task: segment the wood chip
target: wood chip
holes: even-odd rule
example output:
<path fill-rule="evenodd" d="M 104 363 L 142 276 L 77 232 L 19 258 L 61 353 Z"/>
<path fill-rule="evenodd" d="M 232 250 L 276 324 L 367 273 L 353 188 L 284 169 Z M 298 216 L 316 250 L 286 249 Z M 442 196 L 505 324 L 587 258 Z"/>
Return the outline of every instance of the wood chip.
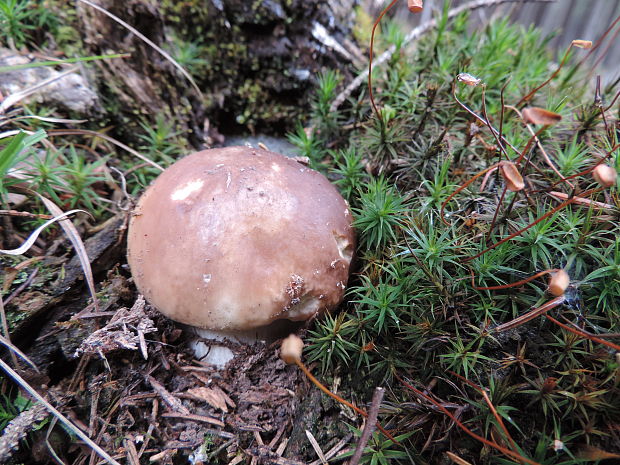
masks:
<path fill-rule="evenodd" d="M 167 413 L 163 413 L 161 416 L 165 418 L 172 418 L 186 420 L 195 421 L 212 424 L 222 427 L 226 425 L 221 421 L 210 417 L 199 415 L 187 413 L 187 414 L 169 412 Z"/>
<path fill-rule="evenodd" d="M 323 465 L 327 465 L 327 459 L 326 459 L 324 454 L 318 443 L 312 434 L 309 430 L 305 430 L 305 433 L 310 443 L 317 454 L 322 464 Z"/>
<path fill-rule="evenodd" d="M 147 376 L 147 379 L 153 388 L 162 399 L 171 409 L 184 415 L 190 415 L 189 410 L 182 404 L 180 400 L 167 391 L 162 384 L 157 381 L 151 376 Z"/>
<path fill-rule="evenodd" d="M 235 404 L 229 396 L 217 386 L 210 387 L 201 387 L 189 389 L 185 392 L 192 397 L 205 402 L 215 408 L 227 413 L 229 406 L 234 408 Z"/>
<path fill-rule="evenodd" d="M 229 462 L 229 465 L 236 465 L 243 461 L 246 458 L 242 455 L 237 455 L 234 459 Z"/>
<path fill-rule="evenodd" d="M 133 465 L 140 465 L 140 461 L 138 455 L 134 442 L 131 438 L 128 438 L 123 440 L 125 450 L 127 454 L 127 460 L 128 464 Z"/>
<path fill-rule="evenodd" d="M 177 449 L 169 449 L 160 452 L 150 457 L 149 460 L 151 462 L 155 462 L 170 458 L 177 453 Z"/>

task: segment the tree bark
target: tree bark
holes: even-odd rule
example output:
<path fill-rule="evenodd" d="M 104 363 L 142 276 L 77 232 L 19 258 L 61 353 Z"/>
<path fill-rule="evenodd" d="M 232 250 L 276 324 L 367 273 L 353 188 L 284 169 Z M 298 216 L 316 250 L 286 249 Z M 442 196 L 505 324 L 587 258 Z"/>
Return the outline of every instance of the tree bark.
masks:
<path fill-rule="evenodd" d="M 325 68 L 337 69 L 347 74 L 351 68 L 351 61 L 360 53 L 350 41 L 353 18 L 352 9 L 356 0 L 335 1 L 331 0 L 220 0 L 179 2 L 172 0 L 96 0 L 98 5 L 130 24 L 156 44 L 175 56 L 184 50 L 193 53 L 185 64 L 203 93 L 201 97 L 178 70 L 158 52 L 109 17 L 80 2 L 76 6 L 88 54 L 130 52 L 131 58 L 96 61 L 103 95 L 113 102 L 110 109 L 125 127 L 131 127 L 139 117 L 154 120 L 156 115 L 164 115 L 168 120 L 173 119 L 194 146 L 201 146 L 205 139 L 205 119 L 223 133 L 255 132 L 282 133 L 293 128 L 297 120 L 308 112 L 310 95 L 318 73 Z"/>

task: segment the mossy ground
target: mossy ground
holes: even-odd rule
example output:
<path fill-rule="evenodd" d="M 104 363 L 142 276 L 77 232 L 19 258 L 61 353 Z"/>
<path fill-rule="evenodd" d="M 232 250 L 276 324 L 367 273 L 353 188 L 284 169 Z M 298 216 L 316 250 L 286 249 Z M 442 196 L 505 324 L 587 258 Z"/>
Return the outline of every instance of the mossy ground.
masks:
<path fill-rule="evenodd" d="M 614 348 L 555 325 L 545 314 L 505 331 L 495 329 L 554 298 L 546 293 L 546 277 L 518 286 L 492 290 L 479 288 L 516 282 L 546 269 L 567 269 L 572 279 L 562 303 L 547 313 L 565 325 L 613 343 L 620 328 L 620 250 L 618 185 L 612 186 L 585 198 L 600 204 L 568 205 L 526 231 L 478 257 L 471 258 L 555 208 L 563 196 L 581 195 L 595 185 L 588 172 L 574 177 L 570 188 L 541 158 L 541 146 L 564 177 L 581 173 L 606 156 L 609 164 L 618 168 L 618 102 L 604 112 L 593 97 L 590 68 L 576 65 L 586 51 L 574 51 L 574 59 L 528 103 L 563 115 L 562 122 L 545 129 L 524 156 L 525 190 L 502 196 L 505 181 L 494 171 L 480 190 L 481 178 L 443 205 L 460 184 L 500 160 L 499 140 L 455 99 L 482 116 L 483 87 L 469 87 L 455 79 L 459 73 L 469 73 L 484 82 L 486 111 L 490 121 L 506 138 L 504 159 L 517 159 L 531 135 L 515 111 L 500 104 L 513 105 L 549 77 L 562 57 L 547 50 L 541 33 L 499 20 L 473 31 L 466 14 L 449 21 L 444 18 L 412 47 L 404 44 L 404 32 L 386 23 L 377 43 L 377 53 L 392 43 L 397 51 L 373 72 L 373 89 L 381 117 L 373 114 L 364 85 L 335 111 L 330 106 L 349 78 L 329 70 L 321 75 L 308 119 L 289 104 L 307 87 L 264 71 L 259 80 L 288 98 L 275 103 L 258 83 L 239 77 L 224 98 L 241 97 L 220 118 L 248 128 L 298 128 L 290 137 L 314 166 L 336 183 L 354 210 L 359 242 L 355 267 L 342 309 L 314 323 L 307 333 L 305 359 L 326 383 L 359 404 L 367 403 L 375 386 L 387 387 L 379 421 L 396 435 L 399 445 L 375 433 L 362 463 L 446 463 L 448 451 L 472 463 L 515 463 L 514 459 L 469 436 L 427 398 L 417 396 L 405 383 L 424 391 L 474 433 L 539 464 L 587 463 L 619 452 L 620 361 Z M 87 306 L 87 299 L 49 285 L 77 272 L 66 265 L 68 251 L 59 243 L 34 284 L 46 292 L 37 308 L 47 310 L 26 337 L 35 362 L 53 360 L 48 379 L 33 378 L 52 387 L 48 392 L 85 422 L 91 421 L 102 445 L 126 455 L 124 438 L 148 437 L 150 442 L 142 461 L 171 444 L 180 447 L 174 463 L 179 463 L 202 443 L 212 463 L 227 463 L 236 456 L 262 457 L 254 435 L 247 431 L 236 438 L 227 430 L 205 432 L 204 424 L 162 418 L 149 375 L 180 395 L 205 381 L 189 375 L 193 363 L 188 353 L 177 353 L 181 332 L 166 321 L 149 347 L 148 363 L 136 352 L 78 363 L 71 357 L 77 341 L 96 330 L 100 320 L 74 321 L 70 317 Z M 314 461 L 314 450 L 304 442 L 308 429 L 325 450 L 350 433 L 354 445 L 362 422 L 332 401 L 313 392 L 298 406 L 288 391 L 308 392 L 294 367 L 284 368 L 272 347 L 249 355 L 224 376 L 214 375 L 215 384 L 231 394 L 239 405 L 226 429 L 262 420 L 264 442 L 290 435 L 289 459 Z M 65 209 L 82 206 L 101 219 L 130 206 L 111 167 L 123 171 L 129 194 L 136 194 L 158 173 L 153 167 L 141 166 L 101 140 L 53 139 L 58 148 L 31 169 L 27 182 Z M 207 108 L 220 106 L 222 86 L 242 68 L 254 71 L 258 63 L 245 42 L 251 31 L 234 24 L 222 38 L 205 29 L 205 21 L 226 26 L 209 2 L 161 2 L 177 41 L 171 48 L 207 91 Z M 125 141 L 164 167 L 188 149 L 188 139 L 170 113 L 147 115 L 124 107 L 110 86 L 104 96 L 108 114 L 119 112 L 119 118 L 92 122 L 93 128 L 107 134 L 110 122 L 128 124 Z M 105 310 L 132 305 L 135 298 L 117 236 L 101 236 L 117 252 L 95 267 Z M 27 29 L 26 45 L 45 40 L 47 30 L 69 54 L 84 46 L 64 21 L 77 22 L 70 8 L 59 21 Z M 3 221 L 3 237 L 16 241 L 43 221 L 44 209 L 31 200 L 24 206 L 33 216 Z M 264 13 L 265 30 L 272 26 L 273 12 L 235 1 L 229 9 L 239 16 Z M 274 375 L 254 403 L 245 383 L 259 379 L 266 368 Z M 184 402 L 206 415 L 221 415 L 203 402 L 184 397 Z M 86 456 L 65 437 L 66 457 Z M 301 1 L 284 3 L 284 7 L 304 19 Z M 50 130 L 50 123 L 19 123 L 14 127 Z M 32 266 L 9 285 L 11 293 L 32 273 Z M 601 90 L 605 109 L 617 90 L 612 86 Z M 20 323 L 19 308 L 7 306 L 10 322 Z M 262 406 L 280 406 L 280 414 L 261 412 Z M 59 236 L 58 232 L 44 235 L 46 248 Z M 83 234 L 94 234 L 83 221 L 78 227 Z M 109 231 L 123 233 L 120 219 Z M 231 67 L 210 66 L 230 59 Z M 32 108 L 53 116 L 54 109 Z M 281 66 L 277 58 L 264 69 Z M 40 3 L 32 2 L 31 11 L 40 11 Z"/>
<path fill-rule="evenodd" d="M 422 37 L 413 47 L 402 46 L 404 33 L 394 26 L 384 25 L 380 43 L 397 45 L 389 62 L 373 70 L 373 88 L 380 116 L 373 113 L 365 87 L 328 117 L 315 110 L 311 136 L 291 138 L 341 189 L 355 213 L 359 241 L 357 271 L 352 275 L 345 308 L 317 323 L 310 333 L 306 357 L 327 380 L 337 375 L 345 378 L 351 397 L 366 403 L 374 386 L 386 386 L 389 394 L 381 420 L 384 426 L 408 435 L 397 447 L 376 433 L 363 463 L 438 463 L 448 450 L 473 463 L 513 463 L 513 459 L 468 436 L 431 403 L 406 387 L 404 380 L 441 403 L 469 429 L 500 446 L 510 448 L 511 441 L 479 391 L 484 389 L 523 457 L 544 464 L 584 463 L 604 456 L 600 450 L 619 453 L 617 424 L 620 402 L 620 361 L 613 337 L 620 327 L 620 201 L 616 184 L 587 198 L 604 203 L 604 207 L 571 204 L 488 252 L 480 253 L 553 209 L 561 202 L 549 192 L 558 191 L 569 198 L 597 185 L 587 172 L 564 184 L 543 160 L 541 146 L 564 178 L 582 172 L 606 157 L 610 165 L 618 168 L 617 104 L 606 112 L 607 123 L 593 98 L 593 73 L 586 66 L 575 66 L 588 51 L 576 49 L 572 62 L 526 104 L 562 114 L 562 122 L 541 131 L 540 144 L 525 151 L 525 190 L 503 194 L 504 180 L 496 171 L 480 190 L 481 178 L 447 202 L 443 218 L 442 205 L 461 184 L 503 157 L 516 160 L 532 135 L 512 106 L 551 75 L 560 59 L 547 50 L 541 33 L 499 19 L 473 32 L 465 14 Z M 516 282 L 547 269 L 566 269 L 572 282 L 561 303 L 547 313 L 570 328 L 599 335 L 613 346 L 601 344 L 557 326 L 543 315 L 505 330 L 494 329 L 555 298 L 546 293 L 546 278 L 504 289 L 478 289 Z M 324 76 L 314 107 L 335 97 L 342 86 L 325 95 L 335 76 Z M 505 155 L 484 121 L 483 96 L 490 124 L 505 135 Z M 463 72 L 482 80 L 473 88 L 456 79 Z M 617 88 L 602 88 L 604 106 L 613 100 Z M 455 98 L 481 117 L 478 121 Z"/>

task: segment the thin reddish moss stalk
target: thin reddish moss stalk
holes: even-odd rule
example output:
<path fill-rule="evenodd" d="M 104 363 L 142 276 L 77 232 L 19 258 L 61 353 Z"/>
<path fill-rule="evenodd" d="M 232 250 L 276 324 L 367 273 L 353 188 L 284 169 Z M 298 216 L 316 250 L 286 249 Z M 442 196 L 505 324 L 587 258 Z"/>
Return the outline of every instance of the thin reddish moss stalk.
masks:
<path fill-rule="evenodd" d="M 498 214 L 505 197 L 505 195 L 507 192 L 507 185 L 504 185 L 498 204 L 493 216 L 492 221 L 490 225 L 489 230 L 487 234 L 487 239 L 489 240 L 490 239 L 493 232 L 493 230 L 496 224 Z M 516 197 L 517 193 L 515 193 Z"/>
<path fill-rule="evenodd" d="M 384 9 L 376 20 L 372 27 L 370 44 L 369 53 L 369 66 L 368 81 L 369 95 L 372 107 L 375 113 L 381 122 L 381 114 L 377 108 L 375 102 L 372 89 L 372 65 L 374 44 L 374 40 L 376 29 L 379 23 L 383 17 L 395 4 L 399 0 L 392 0 L 392 2 Z"/>
<path fill-rule="evenodd" d="M 620 345 L 615 344 L 604 340 L 591 334 L 577 329 L 564 324 L 549 315 L 546 315 L 547 318 L 555 324 L 572 333 L 595 342 L 602 344 L 615 350 L 620 352 Z"/>
<path fill-rule="evenodd" d="M 611 149 L 606 152 L 605 156 L 600 159 L 597 163 L 590 167 L 578 173 L 571 175 L 567 177 L 563 180 L 555 183 L 550 186 L 550 190 L 553 188 L 565 180 L 569 180 L 577 177 L 586 175 L 590 173 L 600 165 L 606 162 L 608 158 L 610 158 L 612 153 L 620 147 L 620 142 L 619 144 L 614 145 Z"/>
<path fill-rule="evenodd" d="M 567 49 L 559 66 L 552 74 L 548 79 L 538 86 L 525 96 L 521 98 L 519 102 L 514 106 L 519 107 L 523 103 L 529 101 L 538 91 L 544 87 L 555 78 L 563 67 L 569 56 L 570 51 L 573 46 L 572 42 Z"/>
<path fill-rule="evenodd" d="M 571 197 L 559 205 L 523 228 L 504 238 L 475 255 L 464 259 L 467 262 L 475 259 L 479 257 L 508 241 L 528 230 L 545 219 L 554 214 L 563 208 L 573 203 L 575 197 Z M 590 195 L 602 190 L 602 187 L 584 192 L 583 196 Z"/>
<path fill-rule="evenodd" d="M 533 465 L 541 465 L 541 464 L 525 457 L 518 453 L 497 444 L 475 433 L 468 428 L 456 417 L 441 404 L 419 390 L 404 381 L 398 375 L 394 375 L 404 386 L 431 403 L 447 416 L 462 430 L 467 434 L 482 443 L 497 450 L 505 455 L 514 459 L 520 461 Z"/>
<path fill-rule="evenodd" d="M 468 385 L 476 390 L 481 394 L 505 435 L 511 444 L 511 447 L 514 452 L 518 452 L 518 447 L 516 443 L 510 434 L 505 425 L 501 417 L 498 413 L 487 394 L 486 390 L 467 379 L 456 373 L 450 370 L 449 373 L 457 377 Z"/>
<path fill-rule="evenodd" d="M 450 225 L 445 218 L 444 211 L 445 213 L 445 207 L 450 200 L 481 176 L 492 170 L 497 169 L 501 162 L 498 162 L 483 170 L 478 173 L 471 178 L 463 184 L 452 193 L 448 197 L 442 204 L 440 210 L 440 217 L 442 221 L 446 226 Z"/>
<path fill-rule="evenodd" d="M 366 418 L 368 417 L 368 413 L 343 398 L 332 392 L 327 388 L 316 378 L 312 374 L 302 361 L 298 359 L 294 362 L 303 372 L 320 390 L 340 403 L 352 409 L 357 413 Z M 376 427 L 390 440 L 399 445 L 399 443 L 390 433 L 381 426 L 379 422 L 376 422 Z"/>
<path fill-rule="evenodd" d="M 471 275 L 472 283 L 472 287 L 477 290 L 496 290 L 519 286 L 527 283 L 537 278 L 546 274 L 554 273 L 560 271 L 560 269 L 547 269 L 529 277 L 519 281 L 512 283 L 501 285 L 485 287 L 481 287 L 475 286 L 473 269 Z"/>
<path fill-rule="evenodd" d="M 620 20 L 620 14 L 611 24 L 605 31 L 602 36 L 598 39 L 588 52 L 576 66 L 578 67 L 582 66 L 585 61 L 589 59 L 589 58 L 593 53 L 602 44 L 609 33 L 618 23 Z"/>

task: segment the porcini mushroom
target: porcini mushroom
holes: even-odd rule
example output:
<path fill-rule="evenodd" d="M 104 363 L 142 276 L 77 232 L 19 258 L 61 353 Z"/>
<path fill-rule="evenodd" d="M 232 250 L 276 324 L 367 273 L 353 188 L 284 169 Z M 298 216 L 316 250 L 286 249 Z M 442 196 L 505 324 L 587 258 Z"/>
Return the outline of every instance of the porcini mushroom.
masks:
<path fill-rule="evenodd" d="M 139 201 L 130 222 L 128 236 L 128 260 L 137 288 L 151 304 L 171 319 L 194 327 L 212 331 L 229 338 L 245 340 L 250 336 L 268 337 L 264 329 L 277 320 L 304 321 L 338 305 L 343 297 L 354 247 L 354 232 L 351 225 L 352 219 L 348 205 L 335 188 L 323 175 L 289 158 L 266 150 L 243 147 L 229 147 L 207 150 L 189 155 L 166 169 L 145 192 Z M 223 365 L 233 354 L 221 347 L 225 359 L 211 359 L 212 364 Z"/>

